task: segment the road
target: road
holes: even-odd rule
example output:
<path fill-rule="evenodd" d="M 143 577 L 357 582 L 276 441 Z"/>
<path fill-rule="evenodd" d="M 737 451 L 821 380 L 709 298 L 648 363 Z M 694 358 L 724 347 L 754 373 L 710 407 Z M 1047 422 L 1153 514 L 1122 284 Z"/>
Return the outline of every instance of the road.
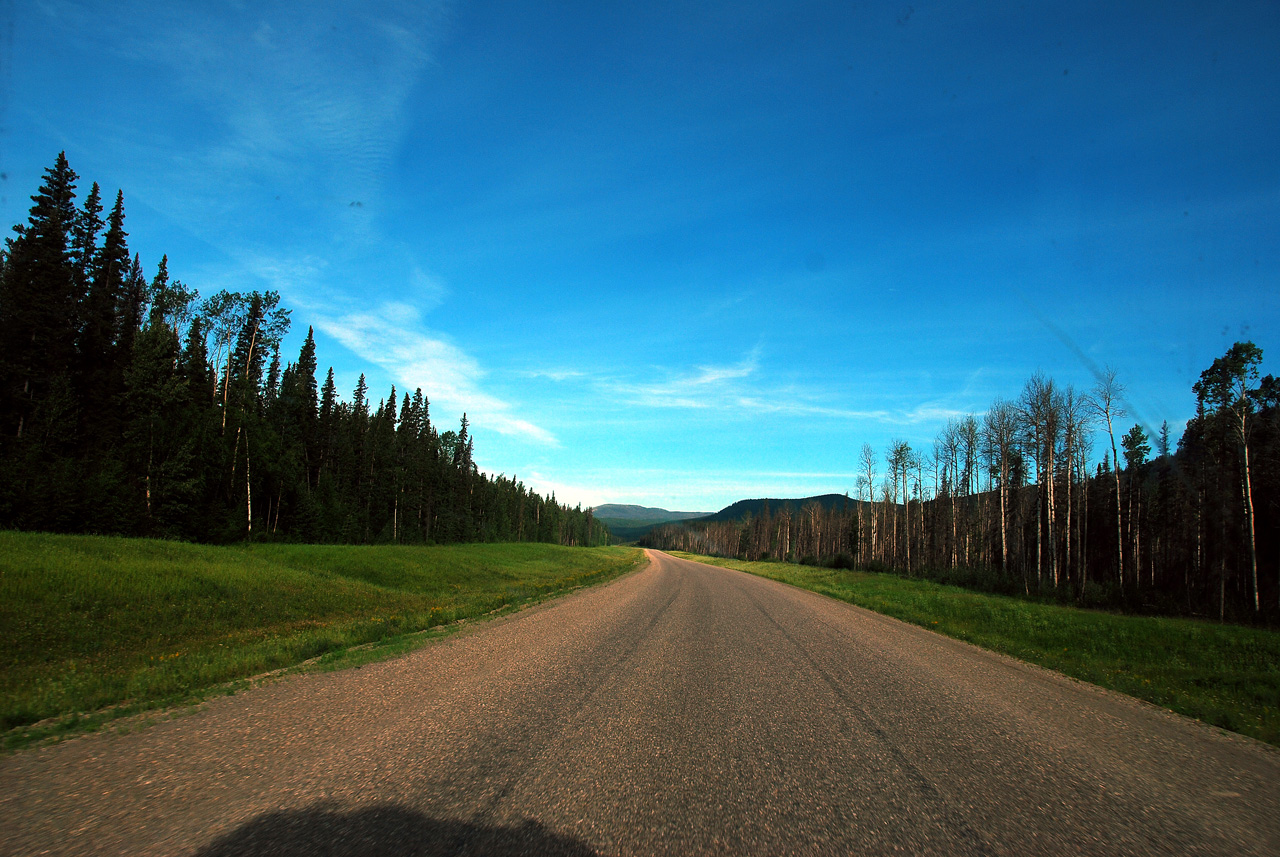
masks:
<path fill-rule="evenodd" d="M 697 854 L 1280 854 L 1280 754 L 1262 745 L 854 607 L 760 578 L 651 553 L 650 566 L 614 582 L 490 623 L 399 658 L 340 672 L 296 676 L 208 703 L 197 711 L 127 734 L 96 734 L 0 759 L 0 853 L 264 855 Z"/>

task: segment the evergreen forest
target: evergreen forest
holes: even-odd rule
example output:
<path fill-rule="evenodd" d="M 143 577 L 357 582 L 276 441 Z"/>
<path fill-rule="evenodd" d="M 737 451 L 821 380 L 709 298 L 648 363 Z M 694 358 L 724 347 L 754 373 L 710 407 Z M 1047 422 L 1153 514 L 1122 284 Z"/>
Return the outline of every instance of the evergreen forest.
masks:
<path fill-rule="evenodd" d="M 431 421 L 427 394 L 394 389 L 373 405 L 363 375 L 348 401 L 338 395 L 332 368 L 318 385 L 316 348 L 311 330 L 295 360 L 282 362 L 281 345 L 291 321 L 276 292 L 220 292 L 206 297 L 171 276 L 163 257 L 149 277 L 128 247 L 122 191 L 107 212 L 97 184 L 77 203 L 77 175 L 60 153 L 33 198 L 28 223 L 15 226 L 0 255 L 0 528 L 160 537 L 205 542 L 252 540 L 359 543 L 433 543 L 531 541 L 576 545 L 608 544 L 609 531 L 586 510 L 567 507 L 531 491 L 515 478 L 482 474 L 473 461 L 473 439 L 465 414 L 457 430 L 438 431 Z"/>
<path fill-rule="evenodd" d="M 842 568 L 867 568 L 981 588 L 1133 610 L 1274 623 L 1280 619 L 1280 385 L 1272 375 L 1260 377 L 1262 350 L 1252 342 L 1237 342 L 1203 371 L 1192 389 L 1197 409 L 1176 444 L 1166 423 L 1151 435 L 1139 423 L 1125 429 L 1124 387 L 1113 370 L 1100 371 L 1093 389 L 1081 392 L 1037 372 L 1016 398 L 995 400 L 984 414 L 950 420 L 927 449 L 897 440 L 880 453 L 865 443 L 858 454 L 857 496 L 836 504 L 811 501 L 758 510 L 734 520 L 697 520 L 657 527 L 640 541 L 646 546 L 757 561 L 771 559 Z M 1094 440 L 1101 445 L 1101 461 L 1094 457 Z"/>

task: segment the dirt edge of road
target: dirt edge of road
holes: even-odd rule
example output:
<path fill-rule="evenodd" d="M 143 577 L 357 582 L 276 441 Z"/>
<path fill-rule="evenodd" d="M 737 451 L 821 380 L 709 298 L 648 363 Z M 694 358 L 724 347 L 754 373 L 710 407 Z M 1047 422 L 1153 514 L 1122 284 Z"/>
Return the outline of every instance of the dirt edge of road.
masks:
<path fill-rule="evenodd" d="M 125 734 L 140 731 L 158 723 L 198 713 L 212 699 L 229 696 L 300 675 L 360 668 L 365 665 L 406 656 L 424 647 L 543 609 L 589 589 L 607 585 L 640 572 L 651 565 L 650 552 L 646 549 L 631 569 L 603 580 L 581 585 L 540 598 L 498 608 L 483 614 L 456 620 L 447 624 L 329 652 L 292 665 L 193 691 L 187 699 L 180 701 L 165 700 L 153 705 L 117 705 L 86 713 L 74 713 L 44 720 L 0 734 L 0 757 L 79 739 L 100 733 Z"/>

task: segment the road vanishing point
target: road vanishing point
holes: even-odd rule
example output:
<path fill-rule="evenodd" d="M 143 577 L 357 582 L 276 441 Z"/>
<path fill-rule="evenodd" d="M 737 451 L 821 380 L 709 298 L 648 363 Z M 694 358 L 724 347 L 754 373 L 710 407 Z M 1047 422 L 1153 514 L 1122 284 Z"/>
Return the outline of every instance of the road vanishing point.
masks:
<path fill-rule="evenodd" d="M 1280 854 L 1280 754 L 1268 746 L 858 608 L 769 580 L 651 552 L 647 567 L 609 583 L 474 628 L 395 659 L 337 672 L 301 674 L 206 703 L 197 711 L 130 733 L 100 733 L 0 758 L 0 854 L 281 855 L 1036 854 Z"/>

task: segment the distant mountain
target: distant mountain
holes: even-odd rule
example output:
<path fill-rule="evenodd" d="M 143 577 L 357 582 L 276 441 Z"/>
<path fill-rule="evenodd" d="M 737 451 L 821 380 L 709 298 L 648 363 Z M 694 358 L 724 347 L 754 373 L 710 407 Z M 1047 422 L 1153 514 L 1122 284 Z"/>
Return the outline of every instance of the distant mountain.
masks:
<path fill-rule="evenodd" d="M 703 521 L 716 521 L 739 520 L 749 514 L 758 515 L 767 503 L 771 512 L 775 512 L 789 505 L 792 509 L 797 511 L 810 503 L 817 503 L 827 509 L 842 509 L 847 502 L 850 508 L 854 508 L 859 501 L 842 494 L 826 494 L 804 498 L 767 498 L 740 500 L 716 513 L 698 518 Z"/>
<path fill-rule="evenodd" d="M 703 517 L 709 514 L 705 512 L 693 512 L 671 511 L 659 508 L 620 504 L 605 504 L 592 508 L 593 515 L 599 519 L 606 519 L 636 521 L 669 521 Z"/>
<path fill-rule="evenodd" d="M 620 504 L 605 504 L 592 509 L 594 517 L 606 525 L 617 540 L 625 542 L 637 540 L 652 528 L 661 524 L 705 517 L 709 513 L 697 512 L 671 511 L 659 508 Z"/>

